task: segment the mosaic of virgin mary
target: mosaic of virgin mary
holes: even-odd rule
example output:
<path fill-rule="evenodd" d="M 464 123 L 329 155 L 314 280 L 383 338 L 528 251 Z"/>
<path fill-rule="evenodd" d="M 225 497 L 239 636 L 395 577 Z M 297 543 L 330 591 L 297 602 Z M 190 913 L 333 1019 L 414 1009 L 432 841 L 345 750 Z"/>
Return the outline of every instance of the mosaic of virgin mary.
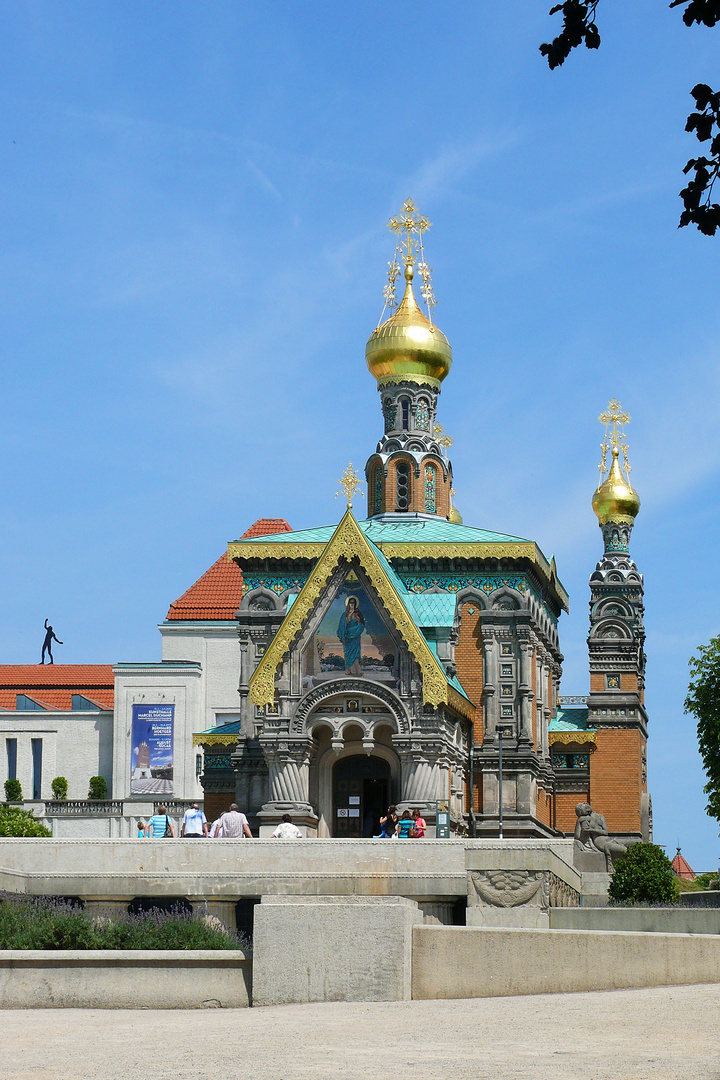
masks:
<path fill-rule="evenodd" d="M 362 675 L 361 656 L 362 635 L 365 628 L 365 619 L 360 609 L 358 597 L 350 594 L 345 601 L 345 611 L 341 614 L 336 635 L 344 648 L 345 674 Z"/>

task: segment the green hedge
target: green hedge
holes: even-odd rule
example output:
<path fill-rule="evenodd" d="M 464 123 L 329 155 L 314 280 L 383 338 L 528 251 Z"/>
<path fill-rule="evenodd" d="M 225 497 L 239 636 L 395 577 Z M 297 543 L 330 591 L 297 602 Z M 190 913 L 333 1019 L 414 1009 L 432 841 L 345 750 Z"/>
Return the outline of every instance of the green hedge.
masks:
<path fill-rule="evenodd" d="M 0 837 L 50 837 L 52 834 L 50 830 L 34 817 L 33 813 L 14 806 L 0 806 Z"/>
<path fill-rule="evenodd" d="M 608 892 L 611 903 L 654 903 L 659 904 L 676 903 L 678 898 L 675 876 L 670 861 L 660 847 L 650 843 L 637 842 L 630 846 L 615 862 Z"/>
<path fill-rule="evenodd" d="M 181 950 L 213 949 L 218 950 L 235 950 L 249 947 L 239 937 L 209 926 L 199 917 L 176 911 L 170 913 L 153 910 L 142 914 L 93 919 L 71 902 L 44 898 L 6 899 L 0 902 L 0 948 L 8 949 Z"/>

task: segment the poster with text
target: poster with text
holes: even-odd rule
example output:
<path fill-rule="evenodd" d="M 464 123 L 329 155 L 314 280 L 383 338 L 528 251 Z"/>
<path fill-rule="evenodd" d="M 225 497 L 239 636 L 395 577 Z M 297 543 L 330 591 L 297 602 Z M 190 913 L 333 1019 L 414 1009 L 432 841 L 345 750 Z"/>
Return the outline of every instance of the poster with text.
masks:
<path fill-rule="evenodd" d="M 132 747 L 130 795 L 170 795 L 173 791 L 173 761 L 174 705 L 132 705 Z"/>

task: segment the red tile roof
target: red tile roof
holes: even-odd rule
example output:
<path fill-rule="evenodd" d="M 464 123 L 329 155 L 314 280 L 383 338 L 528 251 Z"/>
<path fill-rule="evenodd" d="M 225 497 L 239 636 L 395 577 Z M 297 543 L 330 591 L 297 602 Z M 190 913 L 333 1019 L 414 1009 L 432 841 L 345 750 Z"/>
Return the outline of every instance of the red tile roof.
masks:
<path fill-rule="evenodd" d="M 672 862 L 672 868 L 677 876 L 684 880 L 693 880 L 697 877 L 678 848 L 677 853 Z"/>
<path fill-rule="evenodd" d="M 106 709 L 112 709 L 114 705 L 114 678 L 111 665 L 76 665 L 62 664 L 38 665 L 0 665 L 0 709 L 16 710 L 16 694 L 22 694 L 53 710 L 70 711 L 73 694 L 80 694 Z"/>
<path fill-rule="evenodd" d="M 292 528 L 285 519 L 259 519 L 242 535 L 241 539 L 251 538 L 287 532 L 291 532 Z"/>
<path fill-rule="evenodd" d="M 243 596 L 243 584 L 242 571 L 236 563 L 229 561 L 225 552 L 181 597 L 171 604 L 166 617 L 167 621 L 200 620 L 232 620 Z M 240 538 L 247 538 L 293 531 L 285 519 L 259 519 Z"/>

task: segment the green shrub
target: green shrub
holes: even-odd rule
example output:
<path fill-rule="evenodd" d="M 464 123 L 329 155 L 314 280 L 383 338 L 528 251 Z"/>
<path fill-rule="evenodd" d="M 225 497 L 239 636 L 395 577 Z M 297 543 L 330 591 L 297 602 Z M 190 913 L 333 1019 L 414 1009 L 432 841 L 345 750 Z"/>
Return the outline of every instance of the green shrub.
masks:
<path fill-rule="evenodd" d="M 67 798 L 68 788 L 68 783 L 66 777 L 58 776 L 52 780 L 51 789 L 52 787 L 53 797 L 57 800 L 64 800 Z"/>
<path fill-rule="evenodd" d="M 238 936 L 207 926 L 200 917 L 175 911 L 169 913 L 156 910 L 134 915 L 123 915 L 107 919 L 92 919 L 70 902 L 48 898 L 19 898 L 0 901 L 0 949 L 76 949 L 185 950 L 208 949 L 234 950 L 249 947 Z"/>
<path fill-rule="evenodd" d="M 661 849 L 654 844 L 638 842 L 629 847 L 625 853 L 617 858 L 609 888 L 609 899 L 617 903 L 677 903 L 678 895 L 675 876 L 670 861 Z"/>
<path fill-rule="evenodd" d="M 88 800 L 103 800 L 107 798 L 107 784 L 104 776 L 94 776 L 90 778 L 89 785 Z"/>
<path fill-rule="evenodd" d="M 4 782 L 5 797 L 7 802 L 19 802 L 23 800 L 22 787 L 20 781 L 16 779 L 9 779 Z"/>
<path fill-rule="evenodd" d="M 53 833 L 34 817 L 33 813 L 14 806 L 0 806 L 0 837 L 50 837 Z"/>

